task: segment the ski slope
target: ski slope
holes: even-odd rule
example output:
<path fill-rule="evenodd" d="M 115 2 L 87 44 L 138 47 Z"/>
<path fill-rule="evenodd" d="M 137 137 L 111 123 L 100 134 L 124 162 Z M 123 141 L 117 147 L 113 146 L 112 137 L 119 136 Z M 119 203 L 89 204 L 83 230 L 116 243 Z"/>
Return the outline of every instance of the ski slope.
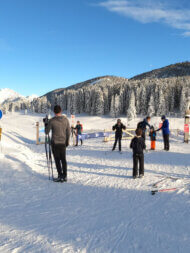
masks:
<path fill-rule="evenodd" d="M 132 153 L 129 147 L 130 141 L 122 141 L 123 154 L 117 151 L 111 152 L 113 142 L 104 143 L 101 139 L 94 139 L 86 140 L 83 146 L 75 147 L 71 146 L 67 149 L 68 171 L 68 182 L 63 184 L 49 181 L 44 146 L 35 144 L 35 123 L 42 120 L 43 115 L 25 115 L 21 113 L 4 115 L 0 123 L 3 129 L 3 134 L 1 143 L 0 170 L 0 252 L 11 252 L 15 253 L 26 252 L 69 252 L 132 253 L 157 253 L 174 252 L 186 253 L 190 251 L 190 163 L 190 153 L 189 144 L 183 144 L 183 136 L 171 135 L 171 152 L 163 152 L 162 136 L 159 134 L 156 146 L 156 151 L 145 152 L 145 178 L 132 180 Z M 83 124 L 84 130 L 111 128 L 116 119 L 106 117 L 88 117 L 84 115 L 79 118 Z M 161 192 L 151 195 L 152 185 L 160 181 L 157 189 L 177 188 L 177 191 Z M 169 119 L 176 128 L 183 128 L 183 119 Z M 155 125 L 159 123 L 158 117 L 151 120 Z M 138 119 L 134 122 L 130 122 L 129 127 L 136 126 Z M 150 145 L 149 139 L 147 143 L 148 149 Z M 57 175 L 54 166 L 54 174 Z"/>

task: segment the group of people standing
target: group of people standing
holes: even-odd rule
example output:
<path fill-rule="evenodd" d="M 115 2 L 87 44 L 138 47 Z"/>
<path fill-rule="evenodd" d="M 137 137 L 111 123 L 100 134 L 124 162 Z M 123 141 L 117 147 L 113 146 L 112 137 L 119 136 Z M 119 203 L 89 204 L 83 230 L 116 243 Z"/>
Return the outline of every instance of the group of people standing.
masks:
<path fill-rule="evenodd" d="M 167 120 L 164 114 L 161 118 L 162 121 L 162 125 L 156 131 L 153 126 L 150 125 L 150 120 L 152 119 L 148 116 L 142 121 L 137 124 L 136 135 L 132 140 L 130 146 L 131 149 L 133 149 L 133 179 L 137 178 L 138 174 L 141 179 L 144 175 L 144 154 L 143 150 L 147 149 L 146 148 L 145 139 L 146 141 L 146 131 L 148 126 L 150 130 L 150 131 L 149 135 L 151 140 L 151 150 L 155 150 L 156 144 L 156 132 L 162 130 L 163 137 L 164 143 L 164 150 L 169 151 L 169 123 L 168 118 Z M 119 150 L 121 153 L 121 142 L 123 130 L 125 130 L 126 126 L 122 124 L 120 119 L 118 119 L 117 122 L 112 128 L 113 132 L 115 129 L 115 141 L 113 146 L 112 151 L 116 149 L 117 141 L 119 141 Z M 138 163 L 139 165 L 139 174 L 138 171 Z"/>
<path fill-rule="evenodd" d="M 76 142 L 75 146 L 78 146 L 79 138 L 82 146 L 83 142 L 83 140 L 79 137 L 82 135 L 83 127 L 79 120 L 75 127 L 71 128 L 68 120 L 66 116 L 62 115 L 62 110 L 60 106 L 56 105 L 54 108 L 54 112 L 55 116 L 47 122 L 45 124 L 45 134 L 48 135 L 50 131 L 52 131 L 51 146 L 54 158 L 58 176 L 54 181 L 59 182 L 66 182 L 67 180 L 67 171 L 66 150 L 67 146 L 68 148 L 71 133 L 76 136 Z"/>
<path fill-rule="evenodd" d="M 70 134 L 71 133 L 76 135 L 76 146 L 78 146 L 79 138 L 82 146 L 83 142 L 80 137 L 82 134 L 83 129 L 82 124 L 78 120 L 76 126 L 71 128 L 67 117 L 62 115 L 62 111 L 60 106 L 56 105 L 54 108 L 54 112 L 55 116 L 47 122 L 45 124 L 45 133 L 48 135 L 51 130 L 52 132 L 51 145 L 54 158 L 58 174 L 58 178 L 54 181 L 61 182 L 67 182 L 67 170 L 66 153 L 66 149 L 69 144 Z M 154 131 L 154 127 L 149 125 L 151 118 L 147 116 L 143 121 L 138 123 L 136 131 L 136 136 L 131 140 L 130 148 L 133 149 L 133 178 L 135 178 L 139 175 L 140 178 L 144 176 L 144 154 L 143 152 L 146 148 L 145 142 L 147 126 L 150 128 L 151 149 L 155 150 L 156 132 L 162 130 L 164 142 L 164 148 L 167 152 L 169 149 L 169 122 L 164 115 L 161 118 L 163 122 L 162 126 L 158 129 Z M 123 131 L 126 127 L 119 118 L 116 124 L 112 128 L 113 131 L 115 131 L 115 141 L 113 146 L 112 151 L 114 151 L 118 141 L 119 145 L 119 150 L 121 153 L 121 142 Z M 138 162 L 139 164 L 139 174 L 138 171 Z"/>

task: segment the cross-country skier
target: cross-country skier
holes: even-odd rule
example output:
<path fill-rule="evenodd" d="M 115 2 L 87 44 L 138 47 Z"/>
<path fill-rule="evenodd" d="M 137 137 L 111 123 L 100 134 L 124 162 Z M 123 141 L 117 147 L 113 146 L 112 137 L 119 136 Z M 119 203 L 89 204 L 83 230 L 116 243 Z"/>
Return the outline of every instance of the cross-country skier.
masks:
<path fill-rule="evenodd" d="M 146 147 L 144 140 L 142 136 L 142 129 L 138 128 L 136 131 L 136 135 L 132 140 L 130 146 L 133 150 L 133 178 L 136 179 L 138 175 L 138 162 L 139 164 L 139 176 L 141 179 L 144 175 L 144 155 L 143 151 Z"/>
<path fill-rule="evenodd" d="M 169 151 L 169 146 L 170 148 L 169 143 L 169 133 L 170 135 L 169 126 L 169 122 L 165 115 L 162 115 L 161 119 L 163 123 L 161 127 L 155 131 L 160 131 L 162 129 L 163 138 L 164 142 L 164 150 Z"/>
<path fill-rule="evenodd" d="M 123 130 L 127 129 L 126 128 L 126 127 L 122 122 L 121 124 L 121 119 L 118 119 L 116 124 L 112 127 L 112 130 L 115 131 L 115 140 L 112 150 L 113 152 L 115 149 L 117 144 L 117 140 L 119 143 L 119 150 L 121 153 L 121 142 Z"/>
<path fill-rule="evenodd" d="M 147 116 L 145 119 L 137 124 L 137 129 L 140 128 L 138 129 L 142 129 L 142 137 L 144 140 L 145 141 L 146 137 L 145 139 L 146 135 L 146 127 L 148 126 L 150 129 L 150 124 L 149 123 L 151 118 L 149 117 L 151 116 Z"/>
<path fill-rule="evenodd" d="M 77 121 L 77 124 L 74 129 L 77 131 L 75 132 L 76 138 L 76 145 L 74 146 L 78 146 L 79 136 L 81 136 L 82 135 L 83 127 L 81 123 L 79 122 L 81 121 Z M 81 140 L 81 146 L 83 143 L 83 141 L 81 137 L 80 142 Z"/>
<path fill-rule="evenodd" d="M 67 169 L 66 152 L 66 148 L 69 144 L 70 132 L 70 127 L 69 122 L 66 116 L 62 116 L 62 111 L 60 105 L 55 105 L 54 110 L 55 117 L 54 117 L 48 121 L 48 122 L 45 126 L 45 133 L 48 135 L 51 129 L 52 133 L 52 137 L 51 142 L 53 154 L 58 174 L 58 178 L 54 181 L 61 182 L 67 181 Z"/>

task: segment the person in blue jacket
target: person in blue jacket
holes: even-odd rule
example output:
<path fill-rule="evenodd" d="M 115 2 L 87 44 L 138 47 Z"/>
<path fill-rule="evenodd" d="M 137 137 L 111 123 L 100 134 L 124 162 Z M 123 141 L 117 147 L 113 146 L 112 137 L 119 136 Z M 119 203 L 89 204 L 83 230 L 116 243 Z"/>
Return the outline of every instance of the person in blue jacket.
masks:
<path fill-rule="evenodd" d="M 169 151 L 169 133 L 170 135 L 169 126 L 169 122 L 165 115 L 164 114 L 161 118 L 162 122 L 163 122 L 162 126 L 158 129 L 156 130 L 159 131 L 162 129 L 163 138 L 164 142 L 164 150 Z"/>

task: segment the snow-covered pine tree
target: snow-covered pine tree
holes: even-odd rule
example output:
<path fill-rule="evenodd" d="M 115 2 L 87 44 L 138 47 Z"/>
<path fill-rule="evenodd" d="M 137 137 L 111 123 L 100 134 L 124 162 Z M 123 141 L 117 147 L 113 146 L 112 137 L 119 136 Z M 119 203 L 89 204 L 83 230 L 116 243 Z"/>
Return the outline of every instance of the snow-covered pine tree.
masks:
<path fill-rule="evenodd" d="M 165 98 L 163 93 L 162 86 L 160 86 L 159 94 L 159 98 L 158 105 L 157 114 L 158 116 L 163 115 L 165 115 L 167 113 L 166 106 Z"/>
<path fill-rule="evenodd" d="M 140 84 L 137 83 L 136 87 L 135 85 L 135 97 L 137 98 L 136 101 L 136 113 L 139 114 L 140 114 L 141 110 L 141 102 L 140 104 L 141 100 L 139 99 L 140 97 L 140 90 L 141 92 L 140 88 Z"/>
<path fill-rule="evenodd" d="M 120 106 L 120 96 L 116 94 L 115 97 L 114 105 L 115 117 L 118 117 L 120 114 L 120 109 L 121 111 Z"/>
<path fill-rule="evenodd" d="M 87 86 L 84 91 L 84 112 L 89 113 L 90 115 L 91 107 L 91 95 L 90 90 Z"/>
<path fill-rule="evenodd" d="M 110 114 L 111 117 L 115 117 L 115 100 L 114 95 L 112 95 L 111 100 Z"/>
<path fill-rule="evenodd" d="M 155 115 L 155 110 L 154 101 L 154 97 L 152 93 L 150 96 L 150 99 L 148 105 L 148 109 L 147 113 L 150 117 L 151 116 Z"/>
<path fill-rule="evenodd" d="M 109 101 L 108 94 L 108 90 L 106 87 L 103 91 L 103 95 L 104 107 L 104 114 L 108 114 L 109 112 Z"/>
<path fill-rule="evenodd" d="M 101 90 L 102 89 L 96 89 L 94 95 L 95 100 L 94 101 L 93 115 L 99 115 L 99 116 L 104 114 L 104 101 L 103 94 Z"/>
<path fill-rule="evenodd" d="M 187 104 L 187 102 L 186 91 L 184 87 L 182 87 L 180 101 L 180 111 L 181 115 L 184 115 L 186 110 Z"/>
<path fill-rule="evenodd" d="M 143 85 L 141 89 L 140 96 L 138 99 L 140 100 L 140 114 L 142 115 L 146 115 L 147 113 L 147 100 L 146 87 Z"/>
<path fill-rule="evenodd" d="M 130 95 L 129 106 L 127 112 L 127 116 L 129 120 L 131 120 L 135 118 L 136 116 L 136 111 L 135 98 L 135 94 L 133 90 L 132 90 Z"/>

